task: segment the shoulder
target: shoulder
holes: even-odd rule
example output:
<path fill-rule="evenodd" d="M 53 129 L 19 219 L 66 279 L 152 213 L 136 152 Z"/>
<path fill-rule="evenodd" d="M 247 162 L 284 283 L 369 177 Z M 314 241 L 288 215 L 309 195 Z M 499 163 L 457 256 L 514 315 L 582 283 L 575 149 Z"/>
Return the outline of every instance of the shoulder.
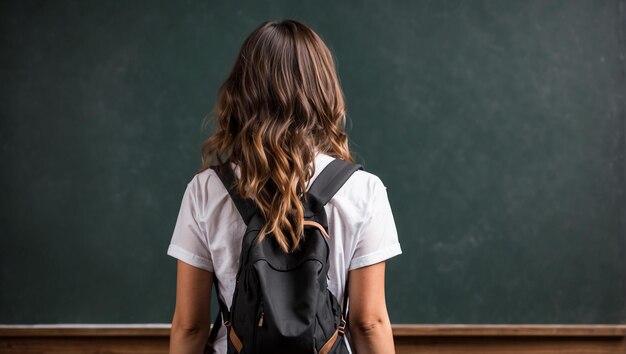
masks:
<path fill-rule="evenodd" d="M 347 205 L 358 210 L 363 214 L 367 214 L 372 204 L 382 197 L 386 197 L 386 187 L 380 177 L 373 173 L 363 170 L 356 170 L 353 174 L 331 200 L 331 203 Z"/>
<path fill-rule="evenodd" d="M 363 170 L 356 170 L 346 183 L 349 187 L 362 190 L 364 192 L 373 192 L 378 189 L 386 187 L 380 177 L 373 173 Z"/>
<path fill-rule="evenodd" d="M 219 178 L 216 172 L 212 168 L 208 168 L 204 170 L 195 174 L 187 184 L 187 187 L 196 191 L 207 191 L 212 189 L 213 185 L 220 182 Z"/>
<path fill-rule="evenodd" d="M 223 185 L 216 172 L 212 168 L 208 168 L 195 174 L 187 184 L 186 190 L 192 197 L 197 206 L 202 209 L 207 210 L 225 200 L 228 196 L 228 192 Z"/>
<path fill-rule="evenodd" d="M 363 196 L 361 197 L 366 197 L 381 189 L 386 189 L 386 187 L 380 178 L 375 174 L 364 169 L 360 170 L 356 170 L 337 193 L 338 194 L 357 194 L 353 197 Z M 325 153 L 319 153 L 315 163 L 320 163 L 322 170 L 330 164 L 335 158 Z M 315 178 L 319 172 L 316 172 Z"/>

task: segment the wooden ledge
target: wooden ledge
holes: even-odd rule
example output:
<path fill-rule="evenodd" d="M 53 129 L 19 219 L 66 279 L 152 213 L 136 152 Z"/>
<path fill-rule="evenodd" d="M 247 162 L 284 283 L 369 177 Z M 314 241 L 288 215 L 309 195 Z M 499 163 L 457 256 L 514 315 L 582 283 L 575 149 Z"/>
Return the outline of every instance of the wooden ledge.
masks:
<path fill-rule="evenodd" d="M 603 324 L 591 325 L 535 325 L 531 324 L 517 325 L 494 325 L 490 324 L 482 325 L 452 325 L 448 324 L 440 325 L 419 325 L 403 324 L 403 325 L 392 325 L 394 337 L 437 336 L 517 336 L 614 336 L 621 337 L 626 336 L 626 325 L 608 325 Z"/>
<path fill-rule="evenodd" d="M 167 337 L 170 333 L 170 325 L 156 325 L 152 324 L 140 325 L 100 325 L 94 324 L 84 325 L 62 324 L 60 325 L 0 325 L 0 338 L 3 337 Z"/>
<path fill-rule="evenodd" d="M 607 324 L 581 325 L 534 325 L 530 324 L 518 325 L 496 325 L 488 324 L 484 325 L 448 324 L 436 325 L 397 324 L 392 326 L 394 337 L 434 337 L 457 336 L 497 337 L 506 336 L 531 337 L 553 337 L 557 336 L 564 337 L 574 336 L 581 337 L 622 337 L 626 336 L 626 324 L 611 325 Z M 0 325 L 0 337 L 134 337 L 168 337 L 170 333 L 170 324 L 122 325 L 99 325 Z"/>

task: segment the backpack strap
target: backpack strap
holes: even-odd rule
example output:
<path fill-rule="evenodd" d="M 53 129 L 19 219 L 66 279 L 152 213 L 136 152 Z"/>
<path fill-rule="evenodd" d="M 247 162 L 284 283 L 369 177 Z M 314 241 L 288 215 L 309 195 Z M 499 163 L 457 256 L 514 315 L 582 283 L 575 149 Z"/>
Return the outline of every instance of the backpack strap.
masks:
<path fill-rule="evenodd" d="M 222 164 L 209 166 L 215 170 L 218 176 L 226 188 L 237 209 L 242 217 L 247 226 L 251 218 L 256 212 L 256 207 L 252 199 L 243 199 L 237 192 L 235 187 L 236 179 L 233 169 L 231 167 L 229 161 Z"/>
<path fill-rule="evenodd" d="M 363 170 L 363 165 L 351 163 L 338 158 L 336 158 L 324 168 L 316 178 L 307 193 L 309 199 L 307 205 L 310 208 L 305 208 L 304 218 L 311 217 L 328 203 L 336 193 L 356 170 Z"/>
<path fill-rule="evenodd" d="M 220 293 L 216 275 L 214 272 L 213 281 L 213 286 L 215 287 L 218 303 L 218 309 L 216 317 L 210 331 L 207 341 L 205 345 L 204 353 L 217 353 L 214 350 L 214 346 L 217 336 L 218 332 L 221 327 L 223 322 L 227 323 L 229 325 L 229 320 L 230 314 L 227 307 L 221 298 L 221 294 Z"/>
<path fill-rule="evenodd" d="M 232 168 L 229 162 L 217 165 L 211 165 L 210 167 L 215 170 L 218 176 L 228 192 L 244 222 L 247 225 L 257 210 L 253 200 L 249 199 L 245 199 L 240 196 L 235 187 L 236 177 Z M 217 299 L 219 309 L 210 332 L 205 348 L 205 353 L 214 353 L 214 344 L 219 330 L 223 323 L 226 327 L 230 327 L 230 313 L 219 291 L 218 280 L 214 273 L 213 280 L 213 285 L 215 288 Z"/>
<path fill-rule="evenodd" d="M 352 174 L 358 170 L 363 170 L 363 165 L 352 163 L 336 158 L 324 168 L 316 178 L 307 193 L 308 197 L 308 203 L 304 203 L 305 207 L 305 217 L 311 217 L 328 203 L 340 188 L 342 187 Z M 342 336 L 346 333 L 348 324 L 348 301 L 349 297 L 348 292 L 349 279 L 346 279 L 343 301 L 342 311 L 342 315 L 339 332 Z"/>
<path fill-rule="evenodd" d="M 341 329 L 341 334 L 344 335 L 347 333 L 347 329 L 349 320 L 348 313 L 348 301 L 349 297 L 348 292 L 349 288 L 349 276 L 347 275 L 344 292 L 343 302 L 342 315 L 340 327 Z"/>

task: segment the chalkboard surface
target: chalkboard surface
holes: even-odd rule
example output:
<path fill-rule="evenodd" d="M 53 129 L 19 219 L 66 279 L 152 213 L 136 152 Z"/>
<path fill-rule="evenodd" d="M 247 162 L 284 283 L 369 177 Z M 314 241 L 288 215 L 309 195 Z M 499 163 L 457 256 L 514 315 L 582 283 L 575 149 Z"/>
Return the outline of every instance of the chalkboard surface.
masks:
<path fill-rule="evenodd" d="M 2 163 L 0 209 L 0 324 L 65 323 L 168 323 L 171 319 L 175 298 L 175 260 L 165 254 L 185 187 L 199 167 L 199 145 L 211 129 L 201 130 L 202 121 L 214 104 L 218 86 L 226 78 L 243 39 L 264 20 L 292 18 L 314 27 L 333 51 L 347 99 L 351 145 L 359 162 L 382 179 L 387 187 L 404 254 L 388 261 L 387 298 L 392 323 L 624 323 L 626 319 L 626 238 L 625 154 L 626 93 L 625 36 L 626 10 L 625 1 L 248 1 L 3 1 L 1 5 L 0 156 Z"/>

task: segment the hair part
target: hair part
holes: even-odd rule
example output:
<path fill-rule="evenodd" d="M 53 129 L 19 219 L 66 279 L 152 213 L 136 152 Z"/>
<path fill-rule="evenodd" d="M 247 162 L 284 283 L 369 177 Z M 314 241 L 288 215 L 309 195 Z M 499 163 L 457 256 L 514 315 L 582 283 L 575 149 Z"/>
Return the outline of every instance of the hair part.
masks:
<path fill-rule="evenodd" d="M 210 167 L 214 157 L 218 164 L 233 162 L 240 167 L 240 176 L 235 187 L 242 197 L 253 199 L 265 222 L 259 236 L 259 241 L 271 234 L 285 253 L 297 250 L 303 230 L 304 212 L 301 202 L 308 182 L 315 173 L 313 161 L 318 151 L 353 163 L 345 130 L 346 114 L 344 95 L 340 86 L 332 54 L 322 40 L 311 28 L 295 20 L 265 21 L 245 39 L 231 72 L 219 89 L 217 102 L 213 110 L 216 118 L 216 130 L 201 146 L 202 171 Z"/>

